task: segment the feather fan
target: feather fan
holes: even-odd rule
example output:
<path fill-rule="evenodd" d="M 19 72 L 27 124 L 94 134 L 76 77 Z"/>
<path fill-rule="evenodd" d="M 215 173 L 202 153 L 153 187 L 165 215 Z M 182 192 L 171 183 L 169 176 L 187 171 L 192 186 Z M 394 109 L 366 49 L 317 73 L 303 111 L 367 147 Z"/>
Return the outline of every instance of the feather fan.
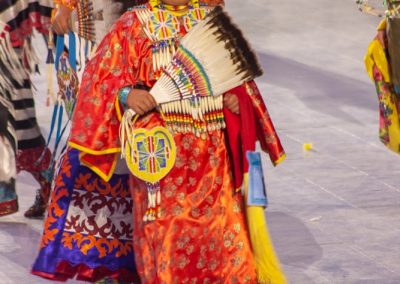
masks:
<path fill-rule="evenodd" d="M 163 73 L 150 92 L 155 98 L 158 103 L 163 103 L 188 98 L 210 96 L 218 96 L 244 82 L 255 78 L 263 74 L 256 56 L 243 36 L 241 31 L 234 25 L 228 15 L 218 6 L 201 22 L 192 29 L 182 40 L 171 62 L 163 72 Z"/>
<path fill-rule="evenodd" d="M 231 20 L 229 16 L 223 11 L 222 7 L 217 6 L 198 24 L 182 39 L 171 61 L 163 71 L 159 79 L 150 91 L 158 104 L 160 104 L 187 99 L 194 101 L 198 98 L 210 96 L 218 96 L 231 89 L 243 83 L 262 75 L 262 70 L 255 54 L 239 29 Z M 135 115 L 134 110 L 127 110 L 124 115 L 124 121 L 130 121 Z"/>
<path fill-rule="evenodd" d="M 254 52 L 240 30 L 231 20 L 225 11 L 218 5 L 199 23 L 188 32 L 182 39 L 171 61 L 163 71 L 159 79 L 150 91 L 158 104 L 190 99 L 193 104 L 199 107 L 190 107 L 193 117 L 202 117 L 201 112 L 205 107 L 199 102 L 200 98 L 218 96 L 243 83 L 262 75 L 263 71 Z M 130 143 L 129 138 L 132 131 L 131 122 L 136 113 L 130 108 L 123 115 L 120 131 L 120 137 L 123 157 L 126 143 Z"/>

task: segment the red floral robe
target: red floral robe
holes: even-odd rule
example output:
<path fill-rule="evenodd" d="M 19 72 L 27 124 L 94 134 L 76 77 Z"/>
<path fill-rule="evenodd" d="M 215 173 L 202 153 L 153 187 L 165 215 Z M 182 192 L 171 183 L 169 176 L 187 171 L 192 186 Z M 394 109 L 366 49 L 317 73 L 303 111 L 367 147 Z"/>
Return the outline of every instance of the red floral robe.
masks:
<path fill-rule="evenodd" d="M 256 283 L 256 273 L 244 216 L 242 196 L 236 192 L 232 172 L 232 165 L 228 153 L 227 143 L 224 131 L 215 131 L 203 140 L 192 134 L 173 133 L 177 149 L 176 163 L 171 171 L 161 182 L 161 217 L 150 223 L 143 223 L 144 212 L 147 208 L 147 190 L 142 181 L 131 177 L 131 190 L 134 201 L 134 245 L 137 268 L 143 283 Z M 151 86 L 156 82 L 152 68 L 152 56 L 151 43 L 144 33 L 136 14 L 132 11 L 125 14 L 116 24 L 100 45 L 97 53 L 88 65 L 83 77 L 80 93 L 75 112 L 69 144 L 86 154 L 81 158 L 106 179 L 112 174 L 114 157 L 120 152 L 119 132 L 121 109 L 117 99 L 117 93 L 123 86 L 131 86 L 139 83 Z M 272 160 L 276 162 L 283 157 L 284 153 L 259 94 L 249 91 L 248 96 L 254 99 L 254 111 L 263 147 L 269 151 Z M 137 121 L 135 127 L 148 129 L 165 124 L 158 112 L 152 112 Z M 252 84 L 248 90 L 254 90 Z"/>

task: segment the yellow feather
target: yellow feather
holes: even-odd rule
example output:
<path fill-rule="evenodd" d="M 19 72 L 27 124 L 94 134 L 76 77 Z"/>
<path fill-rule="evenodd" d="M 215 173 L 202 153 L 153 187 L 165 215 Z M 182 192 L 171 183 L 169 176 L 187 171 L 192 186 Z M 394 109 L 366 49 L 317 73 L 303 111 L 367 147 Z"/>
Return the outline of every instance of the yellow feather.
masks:
<path fill-rule="evenodd" d="M 246 205 L 246 211 L 247 221 L 254 259 L 256 266 L 258 282 L 260 284 L 283 284 L 287 283 L 284 273 L 281 269 L 280 264 L 275 252 L 269 233 L 263 207 L 249 206 Z M 245 196 L 245 200 L 247 200 L 248 184 L 248 174 L 244 175 Z"/>

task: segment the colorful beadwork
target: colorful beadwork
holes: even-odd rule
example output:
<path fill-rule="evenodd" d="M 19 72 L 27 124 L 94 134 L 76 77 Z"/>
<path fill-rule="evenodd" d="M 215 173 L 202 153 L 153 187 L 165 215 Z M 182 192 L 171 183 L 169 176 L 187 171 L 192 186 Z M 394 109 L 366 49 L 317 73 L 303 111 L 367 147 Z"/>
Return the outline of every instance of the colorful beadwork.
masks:
<path fill-rule="evenodd" d="M 156 127 L 151 130 L 141 129 L 135 129 L 132 133 L 131 137 L 127 138 L 133 143 L 128 143 L 125 152 L 127 159 L 128 166 L 133 174 L 143 180 L 149 183 L 157 183 L 171 170 L 174 164 L 176 152 L 176 147 L 173 138 L 167 129 L 162 127 Z"/>
<path fill-rule="evenodd" d="M 183 24 L 186 31 L 188 31 L 200 22 L 206 15 L 206 10 L 204 9 L 192 9 L 187 14 L 183 16 Z"/>
<path fill-rule="evenodd" d="M 208 97 L 204 97 L 189 99 L 163 104 L 160 107 L 165 121 L 168 128 L 175 132 L 184 133 L 193 133 L 198 137 L 205 138 L 208 133 L 225 128 L 225 123 L 223 111 L 223 96 L 210 96 Z"/>
<path fill-rule="evenodd" d="M 125 106 L 127 106 L 127 99 L 129 94 L 132 90 L 132 87 L 130 86 L 129 86 L 122 88 L 118 93 L 118 98 L 121 104 Z"/>
<path fill-rule="evenodd" d="M 196 97 L 201 96 L 212 96 L 213 92 L 211 86 L 210 81 L 203 67 L 199 61 L 195 57 L 191 52 L 182 46 L 179 46 L 178 50 L 175 54 L 172 64 L 165 71 L 165 73 L 169 74 L 173 79 L 175 83 L 179 86 L 183 96 L 192 96 Z"/>
<path fill-rule="evenodd" d="M 80 0 L 77 5 L 76 10 L 77 10 L 78 24 L 78 34 L 80 37 L 92 42 L 96 42 L 95 29 L 95 23 L 94 25 L 95 18 L 94 13 L 93 4 L 91 0 Z"/>
<path fill-rule="evenodd" d="M 168 12 L 164 10 L 158 10 L 153 13 L 149 19 L 147 27 L 152 36 L 162 41 L 165 40 L 176 37 L 179 30 L 180 26 L 178 19 L 174 16 Z"/>
<path fill-rule="evenodd" d="M 144 217 L 144 221 L 153 221 L 159 214 L 159 206 L 161 202 L 160 197 L 160 192 L 159 181 L 168 174 L 175 164 L 176 150 L 176 146 L 173 137 L 165 127 L 156 127 L 150 130 L 144 129 L 135 129 L 128 139 L 129 143 L 126 143 L 125 154 L 128 167 L 133 175 L 146 182 L 148 189 L 148 208 Z"/>
<path fill-rule="evenodd" d="M 71 118 L 73 113 L 75 102 L 77 98 L 79 87 L 79 81 L 76 73 L 71 66 L 69 59 L 69 55 L 65 52 L 63 52 L 59 59 L 59 68 L 57 73 L 57 77 L 59 88 L 58 96 L 64 101 L 65 108 L 69 118 Z"/>
<path fill-rule="evenodd" d="M 156 0 L 152 2 L 152 10 L 147 9 L 137 10 L 137 15 L 144 27 L 144 30 L 148 38 L 152 40 L 153 68 L 157 78 L 172 60 L 173 56 L 179 54 L 176 58 L 172 69 L 165 71 L 175 77 L 174 81 L 184 86 L 185 91 L 185 95 L 192 94 L 194 98 L 189 100 L 166 103 L 160 106 L 165 121 L 169 129 L 175 132 L 192 132 L 198 137 L 206 135 L 209 132 L 225 127 L 222 97 L 211 97 L 212 90 L 209 81 L 205 72 L 194 72 L 185 68 L 183 62 L 189 61 L 195 64 L 191 66 L 197 70 L 201 70 L 201 64 L 197 63 L 188 51 L 182 48 L 177 50 L 179 42 L 179 30 L 181 26 L 177 17 L 170 12 Z M 189 7 L 189 12 L 182 16 L 182 25 L 186 32 L 187 32 L 200 22 L 207 14 L 210 10 L 206 7 L 199 8 L 198 1 L 192 1 Z M 203 74 L 203 76 L 193 78 L 190 74 Z M 199 97 L 207 93 L 210 97 Z"/>
<path fill-rule="evenodd" d="M 181 27 L 179 19 L 170 11 L 166 9 L 157 1 L 153 1 L 152 10 L 148 9 L 138 9 L 136 13 L 144 28 L 144 31 L 148 37 L 148 38 L 152 40 L 153 68 L 157 77 L 172 59 L 172 55 L 176 53 L 176 48 L 179 43 L 179 34 Z M 198 4 L 196 1 L 192 1 L 192 3 L 189 7 L 189 12 L 181 17 L 184 29 L 188 31 L 206 16 L 208 9 L 204 8 L 198 8 Z"/>

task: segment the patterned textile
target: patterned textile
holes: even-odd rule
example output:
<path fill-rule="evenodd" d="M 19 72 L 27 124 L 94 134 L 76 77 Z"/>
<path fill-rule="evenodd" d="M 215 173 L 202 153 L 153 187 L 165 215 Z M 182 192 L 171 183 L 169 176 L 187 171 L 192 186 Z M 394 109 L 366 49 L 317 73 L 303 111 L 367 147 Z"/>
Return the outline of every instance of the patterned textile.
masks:
<path fill-rule="evenodd" d="M 50 279 L 63 281 L 76 276 L 78 280 L 95 281 L 108 277 L 128 282 L 139 282 L 136 274 L 132 242 L 132 209 L 133 205 L 128 188 L 128 175 L 114 175 L 107 184 L 88 168 L 79 163 L 79 151 L 70 148 L 61 158 L 59 167 L 45 224 L 39 252 L 31 273 Z"/>
<path fill-rule="evenodd" d="M 10 94 L 7 90 L 7 88 L 10 83 L 3 80 L 3 75 L 9 76 L 8 69 L 6 70 L 5 62 L 0 58 L 0 158 L 0 216 L 16 212 L 18 209 L 17 197 L 15 189 L 16 165 L 16 148 L 17 140 L 15 130 L 9 119 L 14 112 L 13 106 L 11 102 Z M 8 38 L 8 31 L 6 25 L 0 21 L 0 45 L 4 47 Z"/>
<path fill-rule="evenodd" d="M 51 183 L 42 177 L 41 172 L 48 167 L 50 153 L 48 149 L 45 149 L 45 142 L 40 132 L 35 113 L 33 96 L 28 71 L 21 65 L 15 65 L 12 71 L 7 63 L 3 61 L 0 64 L 0 77 L 4 76 L 0 81 L 6 82 L 2 79 L 6 76 L 7 84 L 0 89 L 0 104 L 6 107 L 6 111 L 1 109 L 3 122 L 7 127 L 7 131 L 3 134 L 14 146 L 17 141 L 17 151 L 15 148 L 14 157 L 8 156 L 9 159 L 17 159 L 14 163 L 18 170 L 25 170 L 31 173 L 41 186 L 41 192 L 43 199 L 47 202 Z M 1 55 L 4 58 L 15 56 L 15 62 L 27 63 L 28 68 L 30 50 L 29 39 L 34 27 L 43 32 L 48 30 L 46 28 L 49 20 L 45 15 L 49 14 L 50 8 L 46 9 L 39 2 L 31 1 L 0 1 L 0 22 L 7 22 L 7 31 L 9 34 L 4 38 L 10 39 L 14 48 L 10 47 L 13 54 Z M 13 212 L 17 210 L 15 184 L 7 180 L 6 190 L 14 195 L 12 207 Z M 6 198 L 0 198 L 0 207 L 9 207 L 10 205 Z M 43 152 L 45 153 L 43 159 L 38 163 L 38 159 Z M 15 78 L 16 74 L 21 78 Z"/>
<path fill-rule="evenodd" d="M 16 151 L 16 146 L 17 140 L 15 130 L 12 123 L 8 118 L 13 115 L 14 109 L 8 93 L 4 89 L 0 89 L 0 135 L 3 139 L 7 139 L 7 142 L 3 141 L 4 144 L 9 143 L 11 147 L 14 152 Z M 0 181 L 2 181 L 2 177 L 0 174 Z"/>
<path fill-rule="evenodd" d="M 51 154 L 49 150 L 45 147 L 45 142 L 36 119 L 33 96 L 28 75 L 24 69 L 19 71 L 24 75 L 24 79 L 22 85 L 15 80 L 11 80 L 12 85 L 12 89 L 3 89 L 0 92 L 0 101 L 7 102 L 8 107 L 5 121 L 8 125 L 8 132 L 4 135 L 13 140 L 13 144 L 17 143 L 17 149 L 15 150 L 13 159 L 16 159 L 16 168 L 18 172 L 23 170 L 30 173 L 40 185 L 40 193 L 44 201 L 47 202 L 50 190 L 50 182 L 41 173 L 48 168 Z M 5 200 L 0 198 L 0 207 L 9 205 L 2 203 Z M 17 206 L 12 205 L 16 212 Z M 38 161 L 42 154 L 44 154 L 42 159 Z M 12 189 L 15 191 L 14 183 Z M 12 190 L 8 186 L 8 191 Z"/>
<path fill-rule="evenodd" d="M 156 78 L 153 70 L 152 53 L 152 44 L 146 35 L 134 11 L 123 15 L 99 47 L 96 55 L 88 64 L 82 79 L 84 83 L 81 87 L 74 117 L 69 145 L 86 153 L 85 157 L 94 156 L 89 159 L 99 161 L 94 165 L 105 177 L 109 176 L 113 163 L 104 163 L 105 160 L 113 160 L 116 153 L 120 152 L 119 130 L 121 111 L 120 105 L 115 103 L 117 98 L 118 91 L 125 86 L 133 86 L 138 83 L 152 86 Z M 272 140 L 263 139 L 263 149 L 267 151 L 274 163 L 282 157 L 283 151 L 270 119 L 266 119 L 263 109 L 264 102 L 259 99 L 255 101 L 256 115 L 261 115 L 257 120 L 257 127 L 260 131 L 260 137 L 276 137 Z M 129 43 L 121 42 L 125 33 L 130 34 L 132 38 Z M 100 78 L 104 78 L 101 83 L 97 83 Z M 104 104 L 100 102 L 107 100 Z M 99 113 L 103 114 L 100 118 Z"/>
<path fill-rule="evenodd" d="M 374 70 L 374 76 L 375 84 L 379 102 L 379 137 L 382 143 L 395 152 L 400 154 L 400 102 L 399 97 L 400 93 L 396 93 L 392 84 L 385 82 L 381 73 L 379 69 L 375 65 Z"/>
<path fill-rule="evenodd" d="M 9 117 L 9 120 L 16 132 L 16 136 L 18 140 L 17 145 L 17 167 L 18 171 L 26 171 L 32 174 L 35 179 L 41 186 L 43 198 L 47 203 L 50 189 L 50 182 L 43 177 L 42 172 L 49 167 L 51 152 L 46 148 L 45 141 L 41 133 L 36 117 L 35 106 L 29 74 L 24 70 L 20 70 L 20 73 L 23 74 L 23 83 L 21 84 L 12 79 L 13 87 L 9 94 L 14 111 Z M 22 49 L 16 49 L 17 55 L 22 56 Z M 43 159 L 39 160 L 39 159 L 44 151 Z"/>
<path fill-rule="evenodd" d="M 141 277 L 142 283 L 192 283 L 189 281 L 208 283 L 256 283 L 256 274 L 244 216 L 242 196 L 235 193 L 224 135 L 223 131 L 215 131 L 206 139 L 201 139 L 192 134 L 175 133 L 174 138 L 177 145 L 177 154 L 175 168 L 160 182 L 161 192 L 161 216 L 153 222 L 149 223 L 144 222 L 142 217 L 147 210 L 147 189 L 141 181 L 132 178 L 131 190 L 134 201 L 134 246 L 136 254 L 137 269 Z M 139 121 L 134 127 L 148 129 L 164 124 L 159 114 L 152 113 Z"/>
<path fill-rule="evenodd" d="M 242 196 L 235 192 L 224 132 L 217 130 L 202 139 L 192 134 L 175 133 L 171 131 L 178 149 L 175 166 L 160 183 L 161 191 L 161 216 L 156 221 L 148 223 L 143 222 L 144 213 L 147 208 L 147 189 L 143 182 L 132 178 L 130 187 L 134 201 L 134 243 L 137 268 L 143 283 L 190 283 L 190 281 L 203 281 L 213 283 L 256 283 L 256 272 L 244 217 Z M 121 108 L 117 100 L 118 91 L 125 86 L 131 86 L 139 83 L 151 87 L 155 80 L 152 58 L 152 43 L 143 30 L 135 10 L 124 14 L 101 43 L 96 54 L 88 64 L 84 74 L 73 121 L 69 143 L 73 147 L 85 153 L 84 157 L 91 157 L 92 167 L 97 170 L 105 168 L 104 177 L 112 170 L 112 162 L 104 164 L 105 160 L 114 158 L 120 150 L 119 135 Z M 276 162 L 283 157 L 283 150 L 262 102 L 252 88 L 253 94 L 248 94 L 254 101 L 254 112 L 258 117 L 257 122 L 265 148 L 271 151 L 271 159 Z M 165 125 L 159 113 L 152 112 L 146 116 L 139 118 L 134 127 L 150 129 Z M 180 30 L 178 35 L 183 36 L 184 31 Z"/>
<path fill-rule="evenodd" d="M 12 86 L 8 90 L 4 90 L 1 96 L 12 103 L 14 111 L 10 112 L 9 119 L 10 123 L 14 127 L 18 141 L 18 150 L 22 151 L 44 146 L 44 139 L 41 134 L 36 118 L 33 95 L 28 71 L 24 67 L 30 71 L 34 71 L 28 66 L 33 62 L 28 62 L 34 59 L 29 41 L 34 29 L 42 33 L 47 34 L 50 26 L 50 19 L 52 7 L 52 1 L 48 0 L 38 0 L 40 1 L 26 0 L 24 1 L 0 0 L 0 21 L 8 24 L 11 42 L 17 57 L 23 63 L 18 72 L 21 77 L 21 82 L 11 79 Z M 32 155 L 31 160 L 24 160 L 28 164 L 33 164 L 38 156 Z M 7 74 L 5 70 L 7 66 L 1 64 L 2 74 Z M 46 160 L 43 164 L 43 168 L 47 167 Z M 23 156 L 30 157 L 27 155 L 18 154 Z"/>
<path fill-rule="evenodd" d="M 45 145 L 41 145 L 41 146 L 24 149 L 17 149 L 17 172 L 24 171 L 29 172 L 40 185 L 40 193 L 45 203 L 47 203 L 49 198 L 51 187 L 51 182 L 47 179 L 43 173 L 48 169 L 50 163 L 51 153 L 49 149 Z"/>
<path fill-rule="evenodd" d="M 19 73 L 23 75 L 23 80 L 21 84 L 14 80 L 12 80 L 13 85 L 13 89 L 9 91 L 9 97 L 13 105 L 15 111 L 9 118 L 16 131 L 18 142 L 18 149 L 21 150 L 43 146 L 45 142 L 36 119 L 35 106 L 29 74 L 25 70 L 21 69 Z M 15 50 L 18 56 L 22 59 L 22 49 L 19 48 Z"/>
<path fill-rule="evenodd" d="M 50 25 L 50 19 L 52 8 L 52 1 L 48 0 L 0 0 L 0 27 L 5 24 L 7 33 L 7 38 L 15 49 L 15 55 L 8 54 L 5 58 L 16 56 L 15 60 L 20 61 L 22 65 L 12 69 L 21 77 L 17 80 L 14 73 L 8 69 L 10 64 L 0 64 L 0 76 L 12 78 L 8 89 L 2 91 L 0 95 L 8 100 L 13 102 L 15 110 L 11 117 L 12 123 L 17 131 L 19 143 L 18 149 L 22 149 L 39 146 L 43 143 L 35 117 L 33 99 L 30 81 L 28 72 L 34 71 L 37 60 L 30 43 L 30 39 L 34 29 L 43 34 L 48 34 Z"/>
<path fill-rule="evenodd" d="M 226 130 L 232 164 L 234 180 L 235 180 L 235 188 L 240 188 L 243 183 L 243 176 L 248 170 L 248 162 L 246 156 L 246 151 L 256 151 L 256 140 L 260 141 L 260 146 L 264 151 L 268 152 L 272 163 L 276 166 L 285 159 L 286 155 L 275 130 L 272 120 L 264 103 L 261 95 L 255 83 L 250 82 L 237 87 L 224 94 L 227 96 L 232 95 L 236 95 L 240 103 L 240 115 L 236 115 L 224 108 L 224 115 L 227 126 Z M 261 125 L 262 129 L 258 129 Z"/>
<path fill-rule="evenodd" d="M 31 36 L 34 28 L 40 33 L 47 34 L 50 26 L 50 20 L 53 4 L 51 0 L 0 0 L 0 21 L 8 24 L 11 29 L 11 40 L 14 47 L 21 47 L 26 39 L 26 38 Z"/>
<path fill-rule="evenodd" d="M 390 69 L 390 62 L 388 57 L 386 51 L 378 40 L 374 39 L 370 44 L 365 58 L 366 68 L 370 77 L 375 83 L 379 104 L 379 137 L 383 144 L 393 151 L 400 154 L 400 104 L 399 102 L 400 90 L 393 84 Z"/>

